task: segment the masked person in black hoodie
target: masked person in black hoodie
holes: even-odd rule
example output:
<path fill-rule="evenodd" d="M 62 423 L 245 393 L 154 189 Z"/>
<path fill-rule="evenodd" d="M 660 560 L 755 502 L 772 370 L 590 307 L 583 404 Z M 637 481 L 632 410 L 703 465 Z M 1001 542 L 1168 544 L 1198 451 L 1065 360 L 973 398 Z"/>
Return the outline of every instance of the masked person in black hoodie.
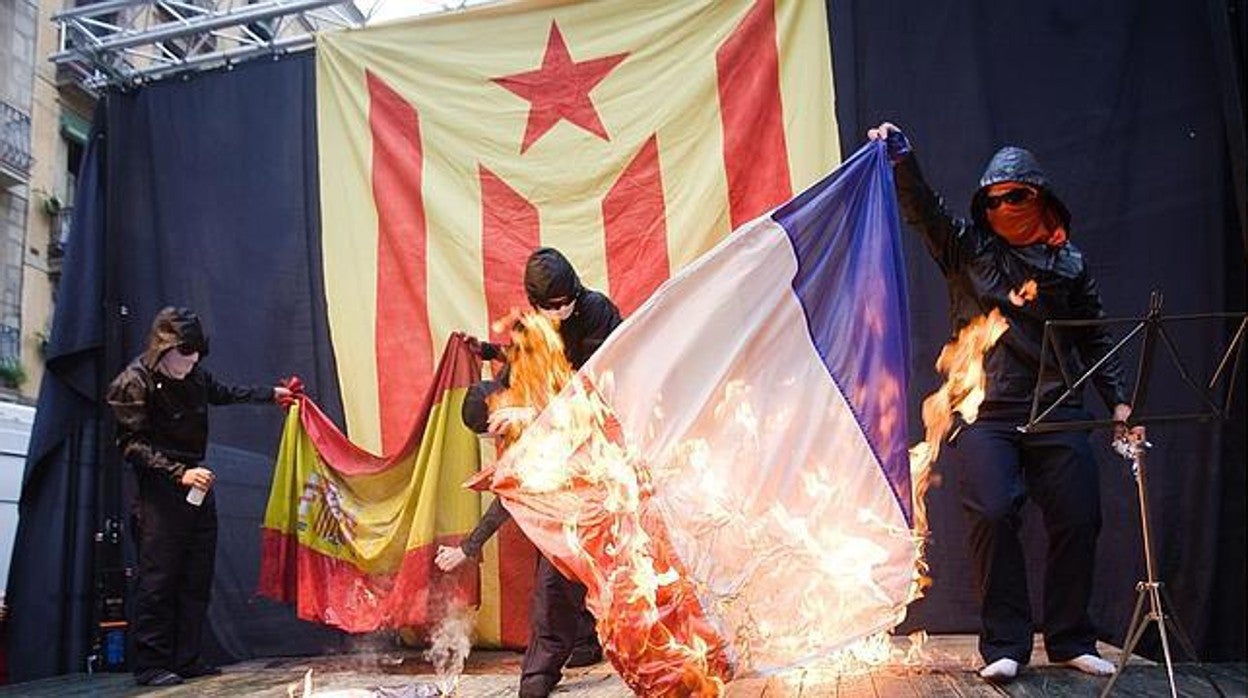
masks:
<path fill-rule="evenodd" d="M 133 360 L 111 383 L 106 397 L 117 421 L 117 441 L 125 459 L 136 469 L 138 489 L 135 513 L 139 571 L 132 624 L 135 647 L 134 671 L 137 684 L 157 686 L 176 685 L 186 679 L 220 672 L 200 659 L 201 637 L 214 569 L 217 529 L 213 471 L 203 465 L 208 433 L 208 405 L 274 401 L 290 395 L 285 387 L 229 387 L 218 382 L 198 364 L 208 352 L 208 339 L 196 314 L 185 308 L 166 307 L 155 316 L 144 352 Z"/>
<path fill-rule="evenodd" d="M 963 505 L 970 522 L 970 544 L 981 601 L 980 652 L 986 664 L 980 675 L 991 681 L 1010 681 L 1031 656 L 1033 629 L 1019 529 L 1021 507 L 1029 495 L 1041 508 L 1049 539 L 1044 588 L 1044 637 L 1049 659 L 1095 675 L 1112 674 L 1114 666 L 1096 655 L 1096 632 L 1087 610 L 1091 593 L 1096 543 L 1101 523 L 1097 469 L 1086 431 L 1023 434 L 1015 427 L 1027 421 L 1039 371 L 1044 324 L 1047 320 L 1104 318 L 1100 295 L 1081 253 L 1068 238 L 1070 215 L 1031 153 L 1018 147 L 1001 148 L 989 163 L 971 203 L 972 221 L 953 218 L 924 180 L 909 143 L 898 127 L 886 122 L 868 132 L 868 139 L 885 141 L 892 164 L 903 220 L 918 231 L 948 281 L 953 334 L 973 319 L 997 308 L 1009 322 L 1009 329 L 985 358 L 987 393 L 976 422 L 962 429 L 951 449 Z M 1115 342 L 1102 325 L 1062 335 L 1064 374 L 1076 377 L 1107 354 Z M 1115 438 L 1143 438 L 1143 428 L 1126 429 L 1131 412 L 1118 359 L 1109 357 L 1092 381 L 1116 420 Z M 1070 421 L 1092 419 L 1075 394 L 1053 413 L 1053 420 Z M 1047 406 L 1068 388 L 1058 370 L 1045 370 L 1050 380 L 1039 389 Z M 1019 290 L 1034 280 L 1037 294 L 1030 300 Z"/>
<path fill-rule="evenodd" d="M 537 577 L 531 609 L 531 633 L 522 666 L 520 698 L 542 698 L 548 695 L 561 680 L 563 667 L 595 663 L 601 659 L 602 651 L 593 630 L 594 620 L 584 606 L 585 586 L 565 577 L 543 556 L 539 556 Z M 579 369 L 622 321 L 618 308 L 605 294 L 584 287 L 570 262 L 556 249 L 543 247 L 533 252 L 527 261 L 524 279 L 526 294 L 532 306 L 557 323 L 565 354 L 573 369 Z M 440 551 L 440 567 L 451 569 L 466 557 L 476 557 L 482 544 L 507 517 L 497 499 L 480 524 L 458 550 Z M 481 407 L 469 408 L 474 395 L 470 390 L 465 403 L 464 421 L 477 431 L 505 432 L 509 420 L 529 421 L 536 415 L 513 409 L 487 416 L 484 411 L 484 391 L 480 396 Z M 502 350 L 495 345 L 470 339 L 469 346 L 487 360 L 502 358 Z"/>

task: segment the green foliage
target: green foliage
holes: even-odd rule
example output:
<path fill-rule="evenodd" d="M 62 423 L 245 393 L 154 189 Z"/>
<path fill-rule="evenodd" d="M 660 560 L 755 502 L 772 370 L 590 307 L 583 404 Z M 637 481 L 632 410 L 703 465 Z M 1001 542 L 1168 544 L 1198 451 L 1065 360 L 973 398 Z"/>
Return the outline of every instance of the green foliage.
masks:
<path fill-rule="evenodd" d="M 13 388 L 18 388 L 27 380 L 28 376 L 18 357 L 9 356 L 11 357 L 0 357 L 0 384 L 6 387 Z"/>

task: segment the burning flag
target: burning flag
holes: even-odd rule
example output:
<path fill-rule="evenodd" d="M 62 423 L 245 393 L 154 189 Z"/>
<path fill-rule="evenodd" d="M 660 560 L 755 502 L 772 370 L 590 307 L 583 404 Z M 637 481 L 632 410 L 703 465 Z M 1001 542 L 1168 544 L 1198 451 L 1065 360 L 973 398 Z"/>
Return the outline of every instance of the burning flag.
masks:
<path fill-rule="evenodd" d="M 607 291 L 625 314 L 631 313 L 659 284 L 750 219 L 792 197 L 840 161 L 827 11 L 823 4 L 801 0 L 708 0 L 662 3 L 521 0 L 317 36 L 316 123 L 324 296 L 347 433 L 352 444 L 370 453 L 397 454 L 408 444 L 425 444 L 439 462 L 438 446 L 457 442 L 426 431 L 423 404 L 437 385 L 446 337 L 461 330 L 486 339 L 490 327 L 526 302 L 522 260 L 540 244 L 559 248 L 577 265 L 587 286 Z M 508 523 L 482 553 L 477 641 L 484 645 L 524 645 L 535 552 L 515 526 Z M 283 599 L 313 599 L 326 584 L 318 566 L 295 567 L 296 551 L 324 553 L 338 561 L 337 548 L 295 537 L 290 510 L 308 483 L 300 478 L 286 505 L 265 525 L 266 587 Z M 414 492 L 423 532 L 411 541 L 409 559 L 469 531 L 484 506 L 473 493 L 448 494 L 443 487 L 469 460 L 456 458 Z M 370 536 L 368 520 L 338 528 L 339 517 L 318 502 L 339 492 L 316 483 L 308 493 L 318 517 L 308 524 L 331 535 Z M 301 601 L 301 616 L 332 622 L 309 601 Z M 420 561 L 403 569 L 429 572 Z M 295 477 L 283 462 L 280 477 Z"/>
<path fill-rule="evenodd" d="M 880 144 L 872 144 L 800 196 L 744 226 L 664 285 L 620 328 L 504 455 L 489 482 L 529 537 L 563 572 L 584 582 L 606 651 L 629 686 L 642 695 L 717 695 L 732 678 L 781 668 L 821 657 L 898 623 L 918 589 L 918 549 L 912 525 L 911 483 L 906 443 L 907 319 L 899 228 L 890 167 Z"/>

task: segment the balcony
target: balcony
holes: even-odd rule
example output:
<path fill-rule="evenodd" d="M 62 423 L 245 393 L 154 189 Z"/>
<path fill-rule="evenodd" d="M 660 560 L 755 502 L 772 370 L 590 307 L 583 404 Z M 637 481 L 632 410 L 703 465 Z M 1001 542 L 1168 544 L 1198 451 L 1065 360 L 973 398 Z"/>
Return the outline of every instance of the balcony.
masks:
<path fill-rule="evenodd" d="M 49 242 L 47 249 L 47 259 L 49 275 L 59 276 L 69 239 L 73 215 L 73 206 L 61 206 L 53 216 Z"/>
<path fill-rule="evenodd" d="M 0 191 L 28 181 L 32 162 L 30 139 L 31 132 L 29 116 L 6 102 L 0 101 Z"/>

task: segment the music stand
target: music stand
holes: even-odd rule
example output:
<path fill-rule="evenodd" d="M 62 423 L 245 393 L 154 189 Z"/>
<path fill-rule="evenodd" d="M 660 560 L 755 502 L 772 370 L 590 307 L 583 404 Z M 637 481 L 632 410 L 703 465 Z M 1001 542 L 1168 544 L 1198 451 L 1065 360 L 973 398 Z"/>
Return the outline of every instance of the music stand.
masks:
<path fill-rule="evenodd" d="M 1049 433 L 1117 425 L 1113 419 L 1089 420 L 1044 421 L 1060 405 L 1082 388 L 1103 365 L 1137 337 L 1142 337 L 1139 365 L 1132 397 L 1132 411 L 1127 427 L 1152 423 L 1209 421 L 1228 417 L 1241 358 L 1247 322 L 1244 313 L 1210 313 L 1162 317 L 1162 294 L 1154 289 L 1150 296 L 1148 313 L 1142 318 L 1049 321 L 1045 323 L 1036 387 L 1028 423 L 1017 428 L 1024 433 Z M 1157 623 L 1172 698 L 1178 696 L 1167 634 L 1168 623 L 1190 658 L 1196 659 L 1194 648 L 1176 619 L 1165 611 L 1172 603 L 1157 575 L 1152 543 L 1145 461 L 1147 450 L 1153 445 L 1145 441 L 1118 440 L 1113 444 L 1117 453 L 1132 462 L 1137 493 L 1146 578 L 1136 584 L 1137 599 L 1116 670 L 1100 695 L 1108 696 L 1150 622 Z M 1207 386 L 1198 385 L 1178 355 L 1174 342 L 1166 331 L 1166 325 L 1185 321 L 1219 319 L 1240 321 Z M 1205 404 L 1206 411 L 1175 414 L 1144 415 L 1144 409 L 1156 347 L 1159 342 L 1165 347 L 1180 377 Z M 1124 337 L 1072 383 L 1055 334 L 1056 329 L 1131 324 L 1135 325 Z M 1067 390 L 1041 411 L 1041 391 L 1045 381 L 1046 353 L 1050 349 Z M 1224 396 L 1214 395 L 1224 374 L 1228 376 Z M 1143 613 L 1146 599 L 1149 611 Z"/>

